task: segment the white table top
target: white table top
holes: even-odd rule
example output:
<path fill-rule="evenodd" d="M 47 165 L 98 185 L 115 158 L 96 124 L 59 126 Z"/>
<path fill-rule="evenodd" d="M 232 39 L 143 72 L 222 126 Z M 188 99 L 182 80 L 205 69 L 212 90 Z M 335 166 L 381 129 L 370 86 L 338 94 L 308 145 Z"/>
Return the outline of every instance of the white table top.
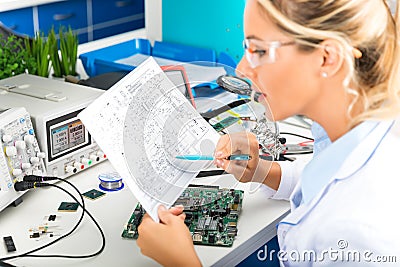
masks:
<path fill-rule="evenodd" d="M 263 191 L 259 190 L 254 193 L 248 193 L 249 184 L 240 184 L 230 175 L 194 179 L 196 183 L 220 185 L 225 187 L 245 190 L 241 215 L 238 222 L 238 234 L 231 248 L 204 246 L 196 246 L 196 250 L 204 266 L 231 266 L 239 263 L 276 234 L 276 224 L 289 210 L 289 202 L 268 199 Z M 87 259 L 35 258 L 24 258 L 8 261 L 19 266 L 55 266 L 97 266 L 157 266 L 158 264 L 141 254 L 135 240 L 128 240 L 121 238 L 121 234 L 136 205 L 137 201 L 129 189 L 125 187 L 121 191 L 109 192 L 103 197 L 94 201 L 85 199 L 85 203 L 88 209 L 98 221 L 106 234 L 106 247 L 103 253 L 96 257 Z M 34 190 L 23 195 L 23 201 L 18 207 L 9 207 L 0 213 L 0 237 L 12 235 L 18 252 L 7 253 L 5 246 L 0 246 L 0 257 L 3 257 L 27 251 L 49 242 L 55 239 L 46 236 L 36 239 L 29 238 L 29 228 L 40 225 L 46 215 L 55 214 L 62 217 L 60 223 L 63 227 L 62 233 L 68 232 L 75 224 L 79 218 L 81 209 L 76 212 L 57 212 L 58 207 L 62 201 L 73 201 L 65 193 L 55 188 L 43 188 Z M 101 245 L 101 236 L 97 229 L 87 215 L 75 233 L 44 250 L 39 254 L 52 253 L 78 255 L 90 254 L 98 250 Z M 98 188 L 98 174 L 114 169 L 107 161 L 69 178 L 69 181 L 73 183 L 80 189 L 82 193 L 94 188 Z"/>

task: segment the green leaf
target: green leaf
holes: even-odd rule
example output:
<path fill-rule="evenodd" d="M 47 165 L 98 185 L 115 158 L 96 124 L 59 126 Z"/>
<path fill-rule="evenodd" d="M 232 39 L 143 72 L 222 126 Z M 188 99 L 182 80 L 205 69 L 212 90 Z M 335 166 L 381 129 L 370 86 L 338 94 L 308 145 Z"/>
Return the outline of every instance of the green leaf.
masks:
<path fill-rule="evenodd" d="M 1 70 L 0 79 L 9 77 L 10 76 L 19 74 L 25 72 L 25 62 L 24 55 L 26 52 L 23 46 L 23 38 L 17 37 L 15 35 L 11 35 L 6 37 L 0 34 L 0 68 Z"/>

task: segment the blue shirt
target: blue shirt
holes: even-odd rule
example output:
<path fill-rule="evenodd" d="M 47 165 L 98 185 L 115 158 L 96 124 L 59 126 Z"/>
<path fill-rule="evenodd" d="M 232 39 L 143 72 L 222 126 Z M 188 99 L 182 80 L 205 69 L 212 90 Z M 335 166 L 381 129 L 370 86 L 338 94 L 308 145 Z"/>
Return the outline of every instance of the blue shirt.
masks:
<path fill-rule="evenodd" d="M 318 124 L 315 123 L 317 127 L 312 127 L 317 130 L 317 149 L 314 155 L 315 160 L 311 161 L 303 170 L 301 182 L 301 187 L 302 201 L 307 203 L 328 183 L 331 178 L 338 170 L 348 156 L 361 142 L 378 124 L 378 122 L 367 121 L 359 125 L 331 144 L 330 140 L 323 128 Z M 330 145 L 329 149 L 324 149 L 324 148 Z"/>
<path fill-rule="evenodd" d="M 280 263 L 286 266 L 376 266 L 377 256 L 390 255 L 398 256 L 400 249 L 400 230 L 398 226 L 398 194 L 400 186 L 400 165 L 396 156 L 400 147 L 400 120 L 394 121 L 368 121 L 359 125 L 334 142 L 316 155 L 305 168 L 303 173 L 291 197 L 292 212 L 278 224 L 278 237 L 281 250 L 286 253 Z M 355 251 L 361 257 L 359 261 L 338 259 L 333 260 L 327 256 L 326 251 L 333 251 L 341 257 L 348 255 Z M 311 260 L 297 260 L 289 257 L 307 253 L 309 257 L 311 251 L 315 257 Z"/>

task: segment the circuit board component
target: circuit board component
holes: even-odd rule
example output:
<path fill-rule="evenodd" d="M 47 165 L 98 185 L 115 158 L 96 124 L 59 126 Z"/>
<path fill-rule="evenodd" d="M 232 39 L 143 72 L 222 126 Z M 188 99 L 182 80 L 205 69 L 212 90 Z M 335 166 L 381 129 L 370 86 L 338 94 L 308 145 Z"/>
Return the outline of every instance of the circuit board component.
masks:
<path fill-rule="evenodd" d="M 237 224 L 243 200 L 244 192 L 240 190 L 221 188 L 217 186 L 199 185 L 189 185 L 173 205 L 183 205 L 186 216 L 185 223 L 188 227 L 192 235 L 193 243 L 201 245 L 221 246 L 228 247 L 232 246 L 234 239 L 237 234 Z M 138 235 L 137 229 L 140 224 L 145 211 L 139 202 L 123 231 L 122 238 L 137 239 Z"/>
<path fill-rule="evenodd" d="M 221 132 L 222 131 L 226 128 L 239 121 L 240 121 L 240 118 L 236 117 L 234 117 L 230 116 L 220 121 L 215 124 L 212 125 L 212 126 L 217 132 Z"/>

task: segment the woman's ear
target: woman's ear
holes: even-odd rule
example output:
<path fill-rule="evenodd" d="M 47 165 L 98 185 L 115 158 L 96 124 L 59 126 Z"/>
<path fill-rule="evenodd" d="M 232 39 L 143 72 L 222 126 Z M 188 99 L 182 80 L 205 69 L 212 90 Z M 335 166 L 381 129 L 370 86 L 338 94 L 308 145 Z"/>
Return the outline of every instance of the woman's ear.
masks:
<path fill-rule="evenodd" d="M 343 62 L 343 51 L 342 47 L 339 42 L 334 40 L 329 39 L 324 41 L 319 45 L 321 45 L 322 57 L 323 58 L 321 66 L 321 76 L 325 78 L 330 77 L 335 75 L 342 66 Z"/>

